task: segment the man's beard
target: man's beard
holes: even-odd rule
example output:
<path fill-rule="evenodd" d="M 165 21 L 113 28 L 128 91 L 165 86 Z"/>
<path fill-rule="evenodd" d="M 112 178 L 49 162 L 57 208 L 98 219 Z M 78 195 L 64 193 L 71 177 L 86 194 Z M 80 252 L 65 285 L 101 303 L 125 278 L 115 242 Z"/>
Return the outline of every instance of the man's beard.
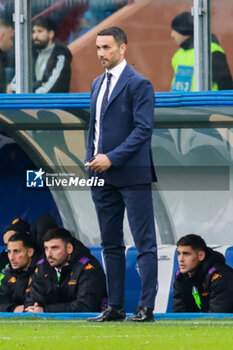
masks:
<path fill-rule="evenodd" d="M 40 41 L 42 40 L 37 40 L 36 44 L 34 40 L 33 43 L 33 45 L 35 49 L 41 50 L 46 48 L 48 46 L 49 40 Z"/>

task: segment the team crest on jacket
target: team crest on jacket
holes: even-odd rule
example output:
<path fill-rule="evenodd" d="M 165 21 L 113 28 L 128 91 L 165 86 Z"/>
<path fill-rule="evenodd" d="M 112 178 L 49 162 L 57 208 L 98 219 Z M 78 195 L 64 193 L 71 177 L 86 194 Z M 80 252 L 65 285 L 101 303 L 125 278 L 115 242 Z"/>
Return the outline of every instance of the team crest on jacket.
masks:
<path fill-rule="evenodd" d="M 223 276 L 217 273 L 216 273 L 212 276 L 211 281 L 211 283 L 215 280 L 222 277 Z"/>
<path fill-rule="evenodd" d="M 8 283 L 12 283 L 12 284 L 16 283 L 16 279 L 13 275 L 10 280 L 9 279 Z"/>
<path fill-rule="evenodd" d="M 88 263 L 84 268 L 84 270 L 89 270 L 94 269 L 94 266 L 92 264 Z"/>

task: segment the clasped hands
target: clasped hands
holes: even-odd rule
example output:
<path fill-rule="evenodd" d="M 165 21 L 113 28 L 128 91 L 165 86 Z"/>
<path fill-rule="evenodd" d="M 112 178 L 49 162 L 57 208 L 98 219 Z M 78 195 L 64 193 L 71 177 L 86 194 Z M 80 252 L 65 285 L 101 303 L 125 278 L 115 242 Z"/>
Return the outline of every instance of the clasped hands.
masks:
<path fill-rule="evenodd" d="M 42 313 L 44 312 L 44 308 L 40 306 L 39 305 L 36 301 L 34 304 L 35 305 L 28 306 L 25 310 L 25 312 L 38 313 Z"/>

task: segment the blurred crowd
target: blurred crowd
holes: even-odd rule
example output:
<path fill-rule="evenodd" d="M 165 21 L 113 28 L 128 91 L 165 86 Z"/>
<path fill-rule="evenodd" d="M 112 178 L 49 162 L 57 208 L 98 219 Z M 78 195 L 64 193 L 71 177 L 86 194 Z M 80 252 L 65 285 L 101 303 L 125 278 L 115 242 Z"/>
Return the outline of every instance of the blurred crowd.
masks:
<path fill-rule="evenodd" d="M 105 19 L 126 5 L 132 4 L 135 0 L 89 0 L 85 1 L 73 0 L 51 0 L 49 1 L 32 1 L 31 6 L 32 30 L 32 59 L 33 63 L 32 72 L 33 88 L 32 92 L 39 93 L 50 93 L 69 92 L 72 73 L 71 69 L 72 55 L 67 46 L 72 42 L 100 23 Z M 171 36 L 178 47 L 178 49 L 171 58 L 171 64 L 173 71 L 173 78 L 171 84 L 171 91 L 187 92 L 195 90 L 194 63 L 194 43 L 193 36 L 194 32 L 192 12 L 183 12 L 176 15 L 171 22 Z M 14 11 L 14 1 L 0 1 L 0 92 L 4 92 L 11 93 L 16 91 L 15 78 L 15 67 L 14 26 L 12 22 L 12 15 Z M 211 48 L 212 60 L 212 82 L 211 90 L 232 90 L 233 86 L 232 77 L 225 53 L 216 35 L 212 34 Z"/>

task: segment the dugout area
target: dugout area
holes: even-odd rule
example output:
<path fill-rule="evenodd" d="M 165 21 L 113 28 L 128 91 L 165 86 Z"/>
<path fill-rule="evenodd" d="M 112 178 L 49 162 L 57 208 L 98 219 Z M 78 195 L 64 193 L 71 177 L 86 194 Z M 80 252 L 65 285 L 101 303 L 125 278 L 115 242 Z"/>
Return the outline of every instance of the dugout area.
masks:
<path fill-rule="evenodd" d="M 202 235 L 208 244 L 225 255 L 226 262 L 233 267 L 232 229 L 233 193 L 232 163 L 233 145 L 232 127 L 233 123 L 233 93 L 229 92 L 169 93 L 155 93 L 154 131 L 152 137 L 152 154 L 158 177 L 158 182 L 153 188 L 154 217 L 156 222 L 157 238 L 159 246 L 158 253 L 158 291 L 154 312 L 158 314 L 172 312 L 172 286 L 175 271 L 178 267 L 177 262 L 175 243 L 181 236 L 191 232 Z M 27 157 L 27 161 L 22 161 L 26 157 L 21 157 L 19 162 L 13 162 L 9 173 L 4 167 L 0 173 L 1 190 L 5 201 L 0 215 L 1 233 L 10 221 L 7 214 L 13 217 L 21 216 L 33 224 L 35 217 L 43 214 L 47 203 L 58 218 L 60 223 L 85 244 L 90 247 L 92 252 L 104 266 L 100 245 L 97 219 L 89 188 L 56 186 L 27 187 L 27 170 L 43 169 L 48 176 L 59 174 L 73 174 L 81 178 L 87 177 L 83 167 L 85 151 L 85 145 L 89 120 L 90 94 L 84 94 L 10 95 L 0 95 L 0 110 L 1 151 L 4 160 L 8 147 L 18 145 Z M 140 291 L 140 280 L 137 268 L 136 253 L 126 218 L 124 224 L 127 266 L 126 277 L 126 312 L 134 312 Z"/>

